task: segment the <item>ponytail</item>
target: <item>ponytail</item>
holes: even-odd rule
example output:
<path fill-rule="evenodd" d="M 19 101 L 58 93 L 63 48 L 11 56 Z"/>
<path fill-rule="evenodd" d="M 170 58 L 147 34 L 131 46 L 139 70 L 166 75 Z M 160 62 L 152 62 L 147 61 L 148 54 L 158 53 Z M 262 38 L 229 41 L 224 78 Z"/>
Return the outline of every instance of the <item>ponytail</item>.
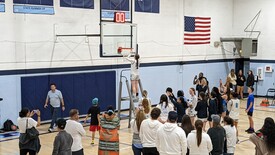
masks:
<path fill-rule="evenodd" d="M 137 54 L 135 55 L 136 65 L 136 69 L 140 68 L 139 67 L 139 60 L 140 56 Z"/>
<path fill-rule="evenodd" d="M 202 139 L 202 132 L 203 122 L 201 120 L 197 120 L 195 123 L 196 132 L 197 146 L 199 147 L 201 143 Z"/>

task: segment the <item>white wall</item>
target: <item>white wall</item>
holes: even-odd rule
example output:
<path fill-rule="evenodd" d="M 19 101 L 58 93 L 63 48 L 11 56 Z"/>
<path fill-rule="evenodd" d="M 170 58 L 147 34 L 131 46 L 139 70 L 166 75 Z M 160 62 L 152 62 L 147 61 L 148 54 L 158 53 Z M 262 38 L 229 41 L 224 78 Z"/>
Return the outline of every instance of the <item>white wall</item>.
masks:
<path fill-rule="evenodd" d="M 71 37 L 55 39 L 54 34 L 78 34 L 87 32 L 93 34 L 99 34 L 100 29 L 99 24 L 99 1 L 95 1 L 95 9 L 89 9 L 63 8 L 59 7 L 59 0 L 54 0 L 55 15 L 18 14 L 14 14 L 12 9 L 13 5 L 13 1 L 6 1 L 6 13 L 1 13 L 0 22 L 0 31 L 1 35 L 0 40 L 1 51 L 0 64 L 0 70 L 15 69 L 48 68 L 61 67 L 101 65 L 126 63 L 120 58 L 99 58 L 99 38 Z M 138 37 L 139 51 L 144 61 L 142 62 L 154 62 L 210 59 L 229 58 L 233 54 L 227 53 L 229 55 L 223 56 L 220 48 L 213 48 L 214 41 L 219 41 L 220 35 L 230 35 L 232 30 L 232 25 L 227 23 L 232 23 L 232 11 L 233 9 L 232 0 L 225 1 L 215 0 L 207 0 L 203 1 L 197 0 L 160 0 L 160 14 L 134 12 L 133 18 L 133 22 L 138 24 Z M 211 31 L 211 44 L 198 46 L 183 46 L 184 15 L 197 16 L 208 16 L 212 18 Z"/>
<path fill-rule="evenodd" d="M 252 58 L 253 59 L 270 59 L 274 60 L 275 56 L 274 49 L 275 51 L 275 43 L 274 45 L 275 40 L 274 36 L 275 32 L 275 22 L 273 16 L 274 18 L 275 1 L 273 0 L 234 0 L 233 24 L 234 35 L 242 36 L 246 36 L 249 37 L 250 33 L 245 33 L 244 30 L 257 13 L 261 10 L 261 13 L 255 26 L 254 30 L 259 31 L 261 31 L 261 34 L 258 39 L 258 52 L 257 56 Z M 250 26 L 248 30 L 252 30 L 252 26 Z M 253 24 L 251 25 L 254 25 L 254 21 Z M 255 35 L 251 35 L 254 36 L 255 38 Z"/>

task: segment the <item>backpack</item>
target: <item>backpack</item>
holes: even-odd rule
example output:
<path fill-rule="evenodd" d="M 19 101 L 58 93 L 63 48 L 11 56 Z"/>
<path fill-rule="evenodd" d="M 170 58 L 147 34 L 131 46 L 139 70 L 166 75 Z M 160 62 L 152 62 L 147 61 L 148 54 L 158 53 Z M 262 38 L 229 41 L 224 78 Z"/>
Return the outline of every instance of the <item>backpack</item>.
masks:
<path fill-rule="evenodd" d="M 4 123 L 4 127 L 3 130 L 6 131 L 14 131 L 14 129 L 12 129 L 12 126 L 15 126 L 13 122 L 11 120 L 7 119 Z"/>

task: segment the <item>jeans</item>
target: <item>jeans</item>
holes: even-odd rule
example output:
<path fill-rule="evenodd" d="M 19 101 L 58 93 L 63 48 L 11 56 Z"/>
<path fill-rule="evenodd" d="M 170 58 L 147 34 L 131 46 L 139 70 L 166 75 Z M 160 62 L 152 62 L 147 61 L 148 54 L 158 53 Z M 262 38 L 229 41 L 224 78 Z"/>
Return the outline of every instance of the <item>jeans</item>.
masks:
<path fill-rule="evenodd" d="M 58 113 L 60 111 L 60 107 L 51 107 L 52 120 L 51 123 L 50 127 L 52 130 L 54 125 L 57 121 Z"/>
<path fill-rule="evenodd" d="M 134 155 L 141 155 L 142 151 L 142 148 L 139 148 L 135 147 L 132 143 L 132 148 Z"/>

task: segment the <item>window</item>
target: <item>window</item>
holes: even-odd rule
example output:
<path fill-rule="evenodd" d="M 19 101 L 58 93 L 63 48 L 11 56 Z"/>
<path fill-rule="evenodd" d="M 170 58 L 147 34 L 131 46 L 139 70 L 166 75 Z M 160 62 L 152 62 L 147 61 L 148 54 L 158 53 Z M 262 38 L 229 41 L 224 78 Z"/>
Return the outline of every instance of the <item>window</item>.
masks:
<path fill-rule="evenodd" d="M 135 11 L 138 12 L 156 13 L 159 13 L 160 7 L 160 0 L 135 0 Z"/>
<path fill-rule="evenodd" d="M 94 0 L 60 0 L 60 6 L 63 7 L 79 8 L 92 9 L 94 9 Z"/>
<path fill-rule="evenodd" d="M 130 5 L 129 0 L 101 0 L 101 9 L 106 10 L 114 10 L 129 11 Z"/>
<path fill-rule="evenodd" d="M 5 2 L 5 0 L 0 0 L 0 4 L 2 2 Z"/>

